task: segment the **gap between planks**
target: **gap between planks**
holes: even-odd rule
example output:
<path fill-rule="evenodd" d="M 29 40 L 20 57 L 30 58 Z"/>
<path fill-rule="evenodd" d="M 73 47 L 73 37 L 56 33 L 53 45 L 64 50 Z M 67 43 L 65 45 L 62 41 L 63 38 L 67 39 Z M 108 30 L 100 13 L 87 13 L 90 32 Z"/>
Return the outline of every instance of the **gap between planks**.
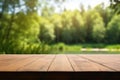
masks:
<path fill-rule="evenodd" d="M 26 55 L 28 56 L 22 59 L 22 56 L 19 56 L 20 60 L 13 59 L 15 60 L 9 62 L 11 63 L 5 66 L 4 64 L 4 66 L 0 66 L 0 71 L 17 71 L 18 68 L 19 70 L 19 68 L 31 63 L 32 62 L 34 61 L 39 57 L 35 56 L 30 56 Z M 31 57 L 36 57 L 34 58 Z M 12 56 L 11 55 L 11 57 L 12 57 Z M 4 62 L 5 64 L 5 61 Z"/>
<path fill-rule="evenodd" d="M 88 55 L 90 56 L 83 55 L 82 57 L 94 62 L 109 68 L 110 69 L 112 69 L 114 71 L 120 71 L 120 55 Z"/>
<path fill-rule="evenodd" d="M 78 55 L 67 55 L 70 61 L 70 62 L 72 65 L 75 71 L 113 71 L 113 70 L 99 64 L 84 58 Z"/>
<path fill-rule="evenodd" d="M 55 58 L 51 64 L 48 70 L 49 71 L 74 71 L 68 59 L 65 54 L 56 54 L 56 57 Z"/>
<path fill-rule="evenodd" d="M 28 64 L 25 66 L 18 69 L 18 71 L 47 71 L 55 56 L 56 55 L 47 55 L 43 57 L 40 57 L 36 60 L 30 64 Z"/>
<path fill-rule="evenodd" d="M 118 71 L 120 70 L 119 66 L 120 68 L 120 54 L 119 56 L 117 55 L 109 55 L 111 56 L 103 55 L 81 55 L 65 54 L 56 54 L 52 55 L 5 55 L 0 56 L 0 71 Z"/>

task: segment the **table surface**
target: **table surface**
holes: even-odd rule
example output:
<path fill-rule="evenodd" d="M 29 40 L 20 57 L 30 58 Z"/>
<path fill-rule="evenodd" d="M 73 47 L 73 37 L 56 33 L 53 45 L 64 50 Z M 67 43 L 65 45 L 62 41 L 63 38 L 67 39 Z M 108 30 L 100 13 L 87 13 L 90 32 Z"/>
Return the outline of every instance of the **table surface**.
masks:
<path fill-rule="evenodd" d="M 21 71 L 19 72 L 24 71 L 49 71 L 47 72 L 52 71 L 71 71 L 75 72 L 80 71 L 120 71 L 120 54 L 48 54 L 28 55 L 30 54 L 26 55 L 25 54 L 21 55 L 12 55 L 8 54 L 10 55 L 3 54 L 5 55 L 0 55 L 0 71 L 18 71 L 16 72 Z"/>

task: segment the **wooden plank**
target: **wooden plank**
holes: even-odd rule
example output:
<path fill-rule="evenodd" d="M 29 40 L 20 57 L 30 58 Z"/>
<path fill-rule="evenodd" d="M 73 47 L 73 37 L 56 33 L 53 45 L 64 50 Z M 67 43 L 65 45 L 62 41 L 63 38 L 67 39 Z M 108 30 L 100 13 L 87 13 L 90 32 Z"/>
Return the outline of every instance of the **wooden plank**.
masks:
<path fill-rule="evenodd" d="M 108 54 L 110 55 L 83 55 L 83 57 L 88 58 L 88 59 L 100 64 L 101 64 L 114 70 L 119 71 L 120 71 L 120 55 L 118 54 L 115 55 L 111 54 L 112 55 Z"/>
<path fill-rule="evenodd" d="M 7 66 L 11 64 L 12 63 L 14 63 L 20 60 L 26 59 L 26 58 L 31 56 L 27 56 L 23 55 L 25 56 L 21 55 L 17 56 L 19 55 L 10 55 L 6 56 L 7 55 L 1 57 L 0 55 L 1 58 L 0 59 L 0 67 L 5 66 Z"/>
<path fill-rule="evenodd" d="M 49 69 L 47 70 L 50 71 L 73 71 L 72 67 L 69 61 L 66 56 L 67 55 L 61 54 L 58 55 L 57 54 Z"/>
<path fill-rule="evenodd" d="M 69 59 L 75 71 L 114 71 L 106 67 L 101 65 L 88 60 L 76 55 L 67 55 L 67 56 Z"/>
<path fill-rule="evenodd" d="M 20 57 L 17 55 L 0 55 L 0 61 L 8 60 L 8 61 L 12 59 L 16 59 Z M 25 57 L 25 56 L 24 55 L 24 57 Z"/>
<path fill-rule="evenodd" d="M 40 56 L 27 56 L 29 57 L 23 58 L 25 59 L 17 60 L 16 62 L 15 58 L 13 62 L 12 60 L 9 65 L 5 66 L 0 66 L 0 71 L 17 71 L 18 68 L 19 70 L 19 68 L 31 63 L 37 59 L 40 58 Z M 19 56 L 20 58 L 22 57 L 20 56 Z M 42 55 L 41 58 L 42 57 L 43 57 Z M 5 61 L 4 60 L 4 62 L 5 62 Z"/>
<path fill-rule="evenodd" d="M 47 55 L 43 57 L 40 57 L 36 60 L 30 64 L 29 64 L 18 69 L 18 71 L 47 71 L 48 69 L 48 68 L 53 60 L 55 56 L 56 55 Z"/>
<path fill-rule="evenodd" d="M 106 55 L 108 54 L 91 54 L 93 55 L 89 54 L 89 55 L 87 54 L 83 55 L 85 54 L 79 55 L 70 55 L 60 54 L 56 55 L 56 58 L 55 55 L 45 55 L 41 54 L 43 55 L 0 55 L 0 71 L 120 71 L 120 54 L 115 54 L 117 55 L 112 54 Z"/>
<path fill-rule="evenodd" d="M 9 54 L 5 55 L 0 55 L 0 59 L 1 63 L 3 61 L 9 61 L 13 60 L 20 59 L 33 56 L 37 56 L 35 55 L 27 55 L 23 54 L 21 55 L 15 54 L 17 55 L 13 54 L 11 55 Z"/>

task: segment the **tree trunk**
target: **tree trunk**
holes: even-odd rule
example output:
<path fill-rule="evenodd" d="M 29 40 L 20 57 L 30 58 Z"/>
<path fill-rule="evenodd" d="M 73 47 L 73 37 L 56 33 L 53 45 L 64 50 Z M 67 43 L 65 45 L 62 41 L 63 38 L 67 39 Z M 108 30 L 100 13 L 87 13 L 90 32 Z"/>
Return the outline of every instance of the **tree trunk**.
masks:
<path fill-rule="evenodd" d="M 6 40 L 9 40 L 11 31 L 12 29 L 13 24 L 15 15 L 15 4 L 13 4 L 12 9 L 13 7 L 13 11 L 12 11 L 10 23 L 9 23 L 6 35 Z"/>
<path fill-rule="evenodd" d="M 4 0 L 2 4 L 2 10 L 0 16 L 0 21 L 4 20 L 2 19 L 5 17 L 3 17 L 5 10 L 7 7 L 7 0 Z M 0 31 L 2 28 L 2 22 L 0 24 Z"/>

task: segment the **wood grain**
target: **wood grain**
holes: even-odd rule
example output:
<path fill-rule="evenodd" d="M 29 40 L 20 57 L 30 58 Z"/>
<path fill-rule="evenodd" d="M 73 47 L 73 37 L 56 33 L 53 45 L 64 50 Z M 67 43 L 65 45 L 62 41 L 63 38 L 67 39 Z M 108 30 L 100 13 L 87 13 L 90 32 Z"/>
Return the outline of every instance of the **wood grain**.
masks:
<path fill-rule="evenodd" d="M 73 71 L 72 67 L 66 56 L 67 55 L 61 54 L 60 55 L 56 55 L 56 57 L 54 61 L 52 63 L 48 71 Z"/>
<path fill-rule="evenodd" d="M 23 56 L 17 56 L 22 59 L 18 60 L 15 59 L 10 61 L 10 63 L 9 61 L 5 61 L 2 63 L 0 64 L 3 64 L 7 62 L 9 62 L 9 63 L 8 65 L 0 66 L 0 71 L 15 71 L 21 67 L 25 66 L 25 65 L 29 64 L 41 56 L 27 56 L 26 58 L 26 55 L 24 59 Z M 12 57 L 12 56 L 11 55 L 11 57 Z M 34 58 L 33 59 L 33 57 L 34 57 Z"/>
<path fill-rule="evenodd" d="M 22 54 L 24 55 L 12 55 L 8 54 L 10 55 L 0 55 L 0 71 L 19 71 L 17 72 L 22 71 L 76 71 L 74 72 L 79 71 L 120 71 L 120 54 L 108 54 L 110 55 L 104 54 L 48 54 L 28 55 Z"/>
<path fill-rule="evenodd" d="M 102 65 L 112 69 L 116 71 L 120 71 L 120 55 L 118 54 L 114 55 L 113 54 L 109 55 L 88 55 L 90 56 L 86 55 L 83 55 L 83 57 L 95 62 Z"/>
<path fill-rule="evenodd" d="M 47 55 L 43 57 L 40 57 L 36 60 L 30 64 L 29 64 L 18 69 L 18 71 L 47 71 L 49 66 L 52 62 L 53 58 L 54 60 L 55 55 Z"/>
<path fill-rule="evenodd" d="M 69 57 L 70 61 L 70 62 L 72 65 L 75 71 L 114 71 L 106 67 L 91 61 L 87 59 L 81 57 L 77 55 L 66 55 Z"/>

